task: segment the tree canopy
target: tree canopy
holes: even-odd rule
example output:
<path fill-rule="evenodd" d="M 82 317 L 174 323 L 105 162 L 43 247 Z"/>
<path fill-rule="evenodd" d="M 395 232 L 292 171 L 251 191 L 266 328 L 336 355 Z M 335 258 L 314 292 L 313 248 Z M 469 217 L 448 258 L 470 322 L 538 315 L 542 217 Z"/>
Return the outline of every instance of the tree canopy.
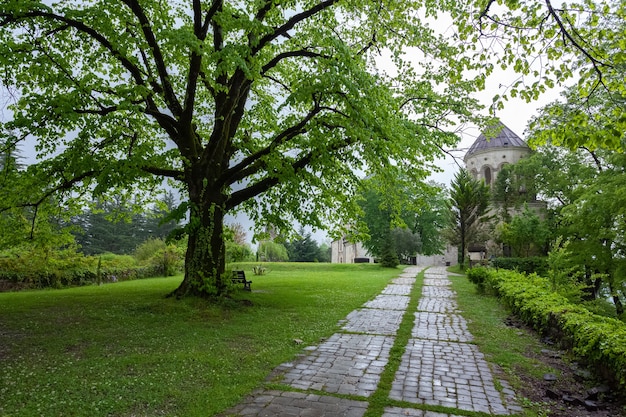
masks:
<path fill-rule="evenodd" d="M 515 1 L 489 0 L 478 5 L 477 19 L 464 20 L 463 24 L 473 26 L 476 30 L 461 30 L 468 38 L 477 43 L 477 54 L 490 71 L 496 66 L 513 69 L 521 76 L 511 84 L 503 85 L 504 93 L 497 95 L 494 99 L 498 108 L 502 108 L 509 97 L 520 97 L 528 101 L 534 100 L 547 89 L 556 86 L 569 86 L 565 94 L 568 107 L 557 106 L 546 112 L 546 116 L 534 126 L 535 130 L 544 124 L 560 127 L 538 137 L 540 143 L 552 142 L 570 147 L 585 146 L 589 148 L 602 147 L 621 150 L 626 117 L 624 102 L 626 98 L 626 87 L 623 82 L 626 63 L 626 45 L 623 40 L 626 36 L 626 2 L 607 0 L 564 1 L 556 5 L 549 0 L 537 1 Z M 593 135 L 583 135 L 579 128 L 588 124 L 603 126 Z"/>
<path fill-rule="evenodd" d="M 7 150 L 24 141 L 35 143 L 38 160 L 3 195 L 3 205 L 40 208 L 49 203 L 55 207 L 68 207 L 87 195 L 93 199 L 111 194 L 137 202 L 142 191 L 151 191 L 168 178 L 185 196 L 179 215 L 189 220 L 185 278 L 176 296 L 223 294 L 227 289 L 223 221 L 225 214 L 244 209 L 260 228 L 265 223 L 289 230 L 295 219 L 319 229 L 345 219 L 355 204 L 351 196 L 361 173 L 380 173 L 390 179 L 402 171 L 418 182 L 426 176 L 441 147 L 456 143 L 457 137 L 446 129 L 454 122 L 470 119 L 475 102 L 467 94 L 484 85 L 484 73 L 469 81 L 462 72 L 478 66 L 463 57 L 468 45 L 439 35 L 428 26 L 428 16 L 463 13 L 457 3 L 419 4 L 407 1 L 249 1 L 243 2 L 187 0 L 114 0 L 105 2 L 5 0 L 0 4 L 0 72 L 3 86 L 11 91 L 10 118 L 0 127 L 0 146 Z M 375 67 L 376 61 L 383 54 L 391 57 L 392 66 L 384 72 Z M 31 193 L 15 192 L 30 186 Z"/>
<path fill-rule="evenodd" d="M 444 244 L 441 232 L 446 225 L 448 208 L 445 193 L 439 185 L 432 183 L 425 184 L 398 180 L 395 184 L 391 185 L 376 178 L 370 178 L 363 182 L 363 189 L 359 197 L 362 214 L 360 220 L 363 224 L 366 231 L 366 236 L 356 236 L 373 256 L 377 258 L 382 258 L 383 254 L 389 250 L 395 253 L 395 259 L 405 262 L 417 254 L 431 255 L 441 253 Z M 391 189 L 392 186 L 400 189 Z"/>

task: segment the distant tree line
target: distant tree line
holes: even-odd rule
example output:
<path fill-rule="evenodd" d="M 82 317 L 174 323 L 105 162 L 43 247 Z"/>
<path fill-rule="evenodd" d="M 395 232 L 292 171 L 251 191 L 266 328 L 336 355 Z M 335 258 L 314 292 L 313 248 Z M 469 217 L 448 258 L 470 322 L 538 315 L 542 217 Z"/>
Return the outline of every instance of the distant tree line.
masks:
<path fill-rule="evenodd" d="M 178 221 L 168 220 L 168 215 L 176 206 L 174 195 L 170 192 L 166 192 L 163 198 L 159 203 L 141 212 L 137 212 L 123 204 L 122 200 L 104 201 L 98 201 L 92 207 L 75 216 L 72 221 L 72 230 L 76 243 L 80 245 L 81 251 L 87 255 L 91 255 L 103 253 L 130 254 L 134 252 L 139 245 L 148 240 L 157 238 L 166 241 L 178 227 Z"/>

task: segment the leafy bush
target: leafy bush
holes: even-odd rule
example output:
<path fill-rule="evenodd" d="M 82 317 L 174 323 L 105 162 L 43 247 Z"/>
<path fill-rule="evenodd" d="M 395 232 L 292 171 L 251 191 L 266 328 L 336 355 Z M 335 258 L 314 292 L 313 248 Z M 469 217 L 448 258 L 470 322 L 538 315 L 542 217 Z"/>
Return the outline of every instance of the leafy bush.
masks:
<path fill-rule="evenodd" d="M 605 317 L 592 313 L 580 305 L 573 304 L 564 297 L 551 290 L 551 281 L 535 274 L 525 275 L 511 271 L 485 269 L 475 273 L 473 280 L 482 281 L 484 285 L 493 288 L 502 301 L 519 317 L 542 334 L 549 334 L 555 336 L 564 348 L 572 348 L 574 353 L 582 357 L 601 371 L 606 376 L 610 376 L 626 390 L 626 324 L 619 320 Z"/>
<path fill-rule="evenodd" d="M 251 249 L 248 244 L 239 244 L 228 240 L 225 242 L 226 246 L 226 263 L 235 262 L 239 262 L 252 261 L 254 257 Z"/>
<path fill-rule="evenodd" d="M 269 271 L 264 266 L 260 265 L 257 265 L 252 268 L 253 270 L 253 274 L 256 275 L 264 275 Z"/>
<path fill-rule="evenodd" d="M 158 252 L 162 250 L 167 246 L 164 240 L 157 238 L 150 238 L 142 243 L 137 247 L 135 251 L 134 256 L 138 261 L 144 263 L 148 261 Z"/>
<path fill-rule="evenodd" d="M 181 269 L 183 265 L 184 255 L 184 249 L 174 244 L 168 244 L 160 238 L 151 238 L 142 243 L 135 251 L 135 258 L 144 266 L 153 268 L 159 275 L 172 276 L 178 273 Z"/>
<path fill-rule="evenodd" d="M 476 285 L 478 289 L 481 293 L 485 293 L 485 282 L 491 270 L 485 267 L 473 267 L 466 271 L 466 274 L 470 282 Z"/>
<path fill-rule="evenodd" d="M 286 249 L 284 245 L 271 241 L 263 241 L 259 243 L 258 250 L 258 255 L 260 260 L 268 262 L 283 262 L 288 260 L 288 254 Z"/>
<path fill-rule="evenodd" d="M 539 275 L 545 275 L 548 270 L 548 262 L 547 258 L 543 257 L 510 258 L 504 257 L 491 259 L 491 265 L 496 268 L 500 268 L 510 270 L 514 270 L 520 272 L 529 274 L 531 273 L 535 273 Z"/>
<path fill-rule="evenodd" d="M 85 256 L 72 247 L 60 250 L 14 250 L 1 253 L 0 258 L 0 280 L 6 280 L 16 284 L 21 288 L 55 288 L 112 282 L 165 275 L 163 265 L 145 264 L 139 264 L 135 258 L 127 255 L 103 254 L 99 256 Z"/>

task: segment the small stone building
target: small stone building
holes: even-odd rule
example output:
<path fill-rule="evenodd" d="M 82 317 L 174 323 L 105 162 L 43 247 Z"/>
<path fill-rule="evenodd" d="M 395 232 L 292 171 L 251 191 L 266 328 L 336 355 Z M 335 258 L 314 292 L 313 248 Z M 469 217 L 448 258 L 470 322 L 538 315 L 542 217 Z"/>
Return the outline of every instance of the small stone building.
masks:
<path fill-rule="evenodd" d="M 363 246 L 360 242 L 351 242 L 345 236 L 340 239 L 336 240 L 331 243 L 331 263 L 373 263 L 374 259 Z"/>

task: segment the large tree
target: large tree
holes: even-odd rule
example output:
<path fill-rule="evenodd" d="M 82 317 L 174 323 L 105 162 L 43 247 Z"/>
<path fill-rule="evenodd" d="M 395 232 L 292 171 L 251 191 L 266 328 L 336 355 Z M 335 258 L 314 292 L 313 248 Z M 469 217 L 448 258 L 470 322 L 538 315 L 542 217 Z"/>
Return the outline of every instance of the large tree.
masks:
<path fill-rule="evenodd" d="M 5 0 L 0 3 L 0 78 L 14 100 L 0 134 L 3 149 L 22 141 L 36 141 L 38 163 L 27 170 L 30 195 L 15 190 L 3 204 L 38 207 L 54 195 L 56 207 L 65 207 L 88 193 L 92 199 L 108 193 L 135 198 L 140 190 L 150 190 L 169 177 L 185 196 L 179 214 L 188 220 L 185 277 L 175 295 L 218 295 L 227 291 L 223 231 L 225 214 L 244 209 L 256 223 L 288 228 L 295 220 L 320 228 L 349 212 L 358 172 L 409 172 L 416 181 L 423 179 L 440 147 L 456 143 L 456 136 L 445 132 L 451 116 L 461 121 L 470 116 L 473 103 L 466 93 L 485 84 L 483 74 L 470 83 L 461 73 L 472 65 L 463 55 L 467 45 L 461 42 L 454 44 L 427 27 L 428 17 L 459 6 L 453 2 L 436 5 L 394 0 L 324 1 L 122 0 L 91 2 L 80 0 Z M 383 72 L 373 66 L 381 55 L 390 56 L 392 65 Z"/>
<path fill-rule="evenodd" d="M 298 232 L 298 237 L 284 244 L 287 250 L 289 260 L 293 262 L 312 262 L 319 261 L 319 255 L 320 251 L 317 243 L 313 240 L 310 232 L 307 232 L 301 227 Z"/>
<path fill-rule="evenodd" d="M 439 185 L 432 183 L 415 183 L 405 177 L 399 177 L 391 181 L 378 178 L 370 178 L 364 182 L 359 201 L 361 212 L 360 220 L 366 233 L 362 236 L 356 236 L 374 257 L 381 258 L 384 252 L 391 246 L 398 260 L 405 261 L 418 253 L 429 255 L 441 253 L 444 246 L 441 231 L 445 226 L 447 215 L 445 194 Z"/>

